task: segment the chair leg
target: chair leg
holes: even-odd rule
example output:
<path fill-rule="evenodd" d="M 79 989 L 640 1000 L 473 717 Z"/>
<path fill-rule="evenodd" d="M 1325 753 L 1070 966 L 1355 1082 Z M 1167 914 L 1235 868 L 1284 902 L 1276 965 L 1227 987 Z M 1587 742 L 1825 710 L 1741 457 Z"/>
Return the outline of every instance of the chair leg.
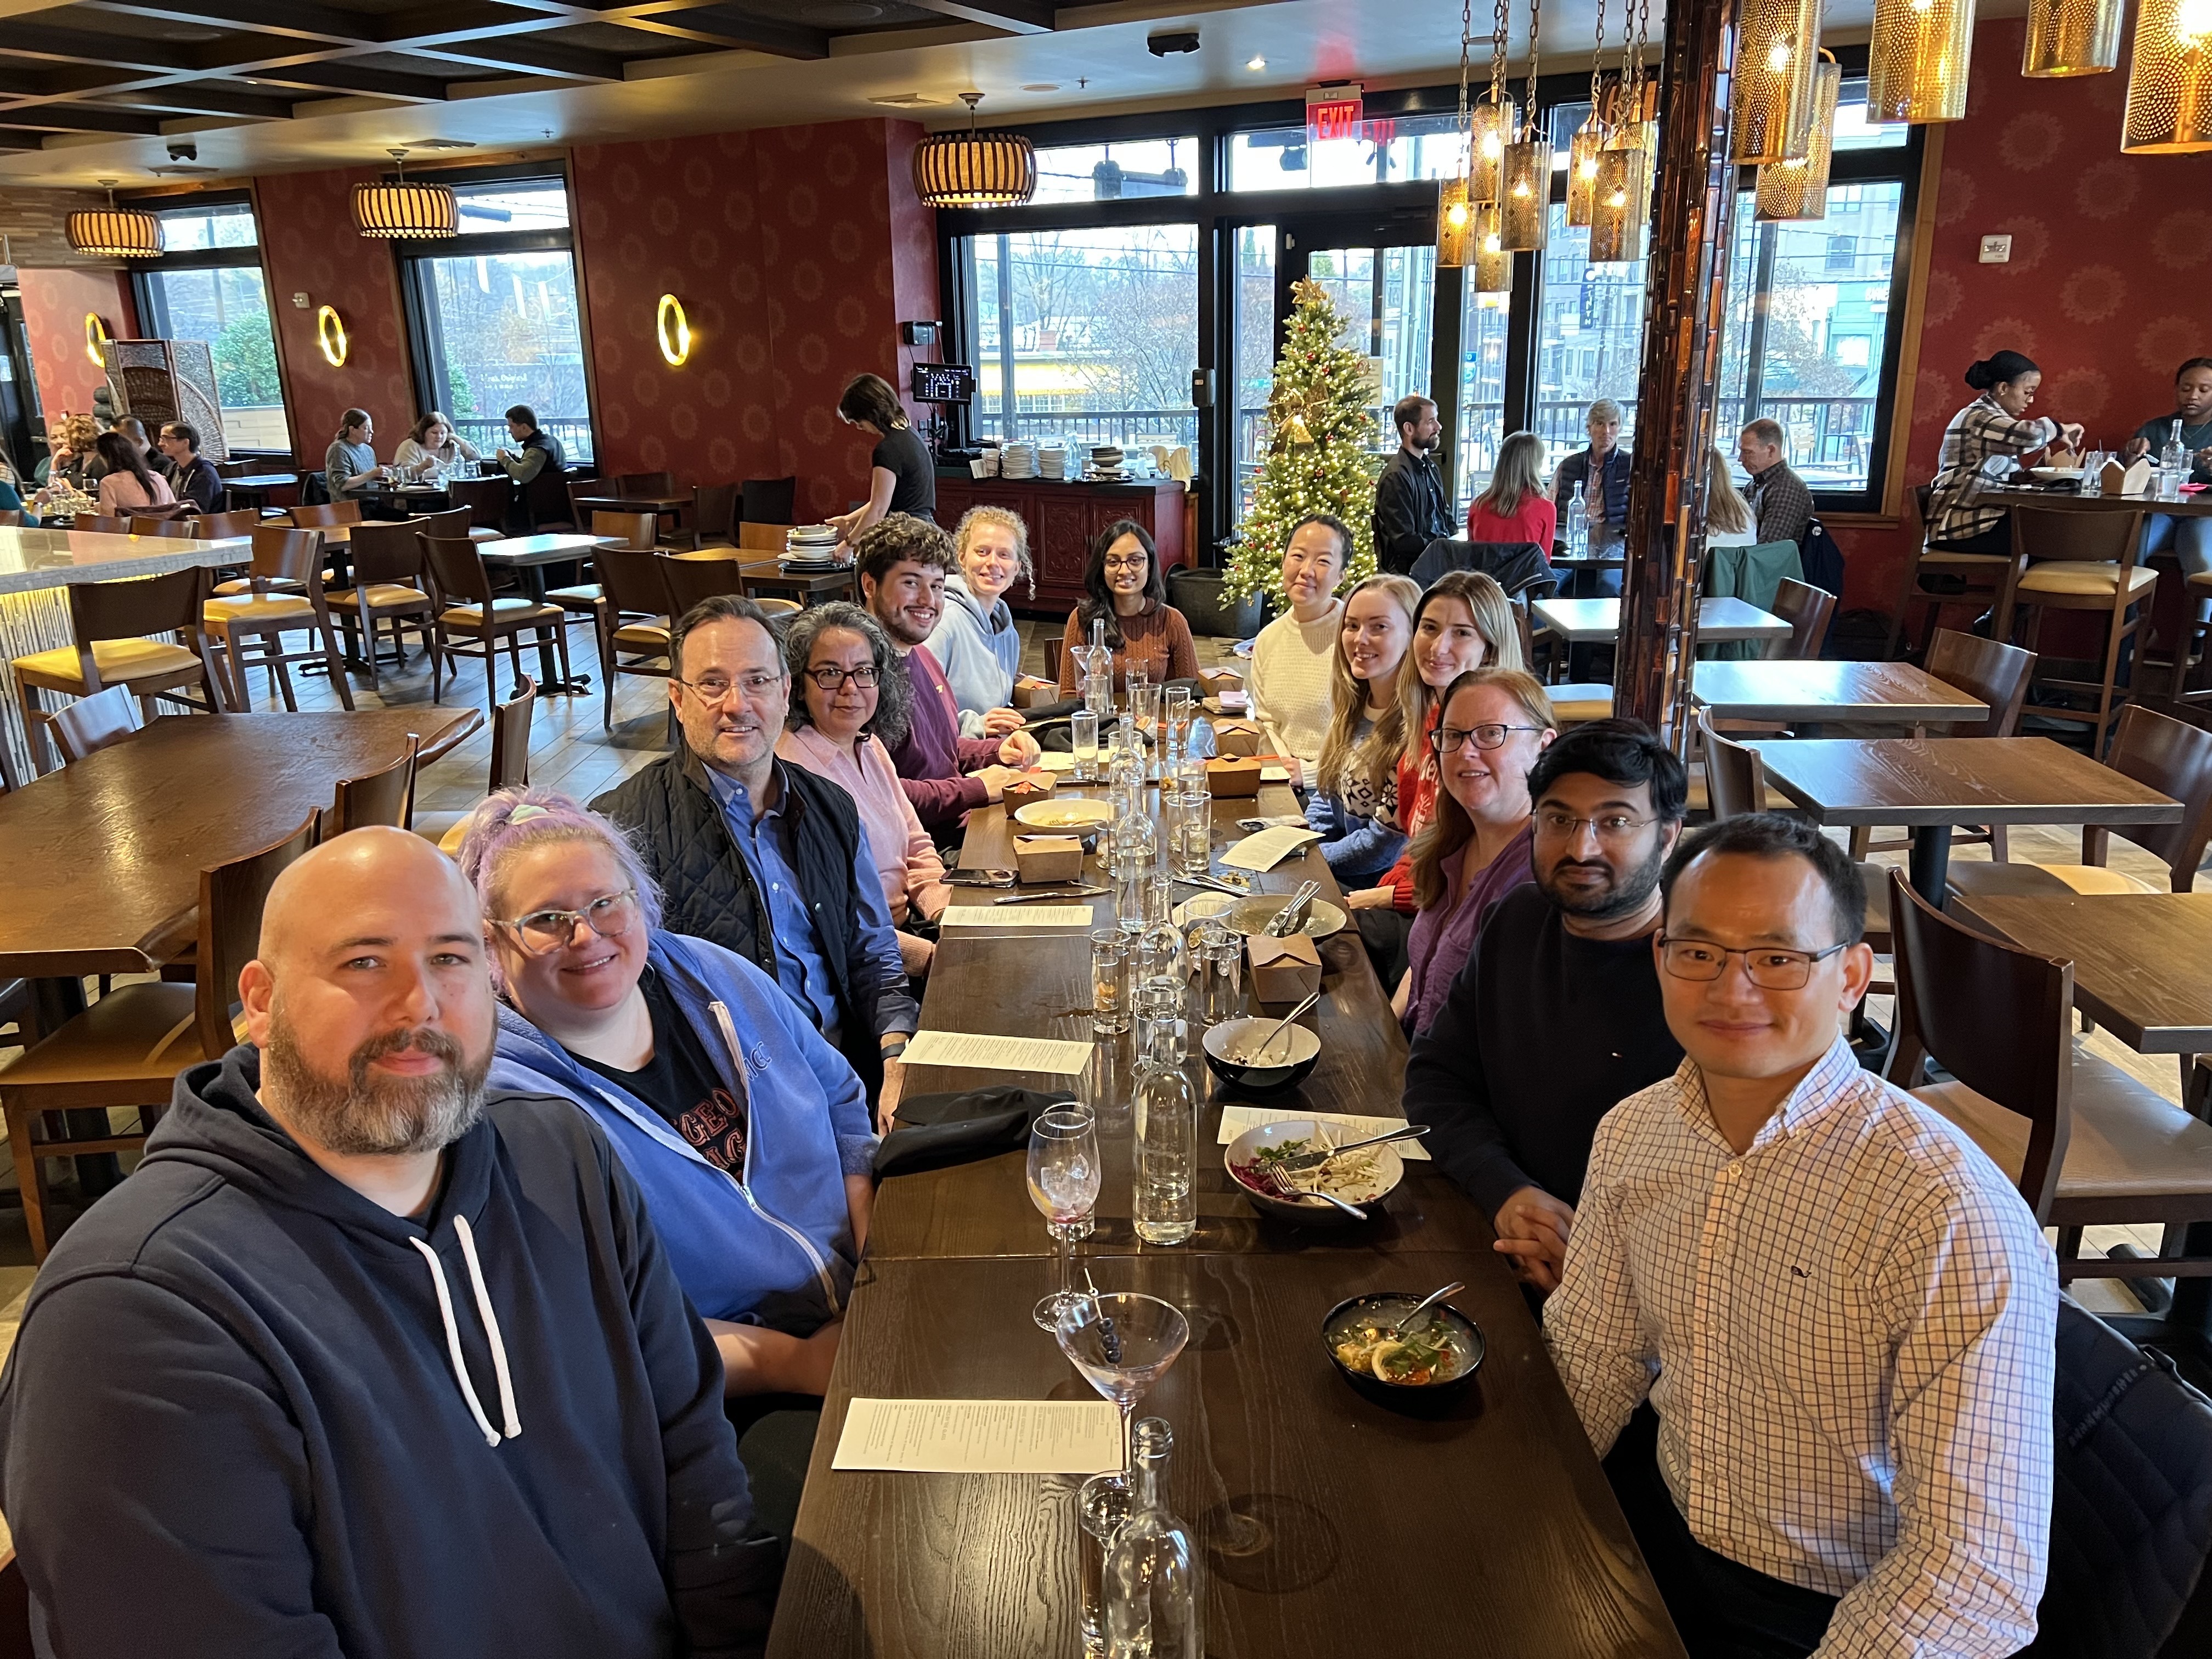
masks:
<path fill-rule="evenodd" d="M 1991 861 L 2001 863 L 2008 862 L 2008 837 L 2007 826 L 1992 825 L 1988 828 Z"/>
<path fill-rule="evenodd" d="M 42 1166 L 31 1134 L 31 1120 L 34 1114 L 27 1109 L 6 1110 L 8 1133 L 34 1264 L 43 1264 L 50 1248 L 45 1211 L 46 1193 Z"/>
<path fill-rule="evenodd" d="M 564 685 L 573 680 L 567 642 L 566 618 L 553 630 L 556 658 Z"/>
<path fill-rule="evenodd" d="M 2124 602 L 2116 607 L 2110 618 L 2097 709 L 2097 723 L 2091 753 L 2101 761 L 2105 755 L 2112 722 L 2117 686 L 2117 673 L 2123 646 L 2134 630 L 2127 620 L 2128 605 Z"/>
<path fill-rule="evenodd" d="M 276 684 L 288 712 L 298 712 L 294 688 L 289 678 L 287 655 L 284 647 L 283 637 L 279 634 L 270 643 L 270 655 L 269 659 L 271 678 Z"/>
<path fill-rule="evenodd" d="M 323 659 L 326 665 L 330 680 L 345 709 L 349 713 L 356 710 L 343 662 L 337 647 L 335 631 L 326 617 L 317 629 L 320 638 Z M 370 649 L 374 655 L 373 626 Z"/>
<path fill-rule="evenodd" d="M 240 659 L 240 646 L 228 623 L 217 623 L 211 631 L 217 659 L 228 678 L 228 694 L 233 708 L 240 713 L 252 713 L 253 706 L 245 666 Z"/>
<path fill-rule="evenodd" d="M 1868 856 L 1868 848 L 1871 840 L 1871 826 L 1854 826 L 1850 830 L 1848 855 L 1854 863 L 1864 862 Z"/>

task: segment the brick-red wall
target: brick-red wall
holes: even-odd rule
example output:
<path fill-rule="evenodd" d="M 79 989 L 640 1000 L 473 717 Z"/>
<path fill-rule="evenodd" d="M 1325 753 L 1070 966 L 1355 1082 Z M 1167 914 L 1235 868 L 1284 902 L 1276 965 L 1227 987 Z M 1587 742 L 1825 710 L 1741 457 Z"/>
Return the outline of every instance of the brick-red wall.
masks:
<path fill-rule="evenodd" d="M 133 337 L 138 330 L 127 274 L 118 270 L 24 268 L 17 275 L 39 396 L 49 431 L 57 428 L 64 413 L 91 413 L 94 392 L 106 382 L 106 374 L 86 356 L 84 318 L 88 313 L 98 313 L 112 337 Z"/>

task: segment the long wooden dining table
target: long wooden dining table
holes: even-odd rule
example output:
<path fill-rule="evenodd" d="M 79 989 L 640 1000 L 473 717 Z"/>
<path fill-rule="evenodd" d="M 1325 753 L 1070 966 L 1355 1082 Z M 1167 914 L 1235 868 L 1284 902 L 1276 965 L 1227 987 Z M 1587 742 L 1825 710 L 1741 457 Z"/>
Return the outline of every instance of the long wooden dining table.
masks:
<path fill-rule="evenodd" d="M 1353 929 L 1322 941 L 1322 1064 L 1289 1094 L 1246 1097 L 1217 1082 L 1194 1053 L 1188 1072 L 1200 1097 L 1197 1234 L 1180 1247 L 1146 1245 L 1132 1231 L 1128 1038 L 1101 1041 L 1079 1091 L 1097 1108 L 1106 1182 L 1079 1263 L 1100 1291 L 1136 1290 L 1171 1300 L 1191 1321 L 1190 1345 L 1137 1409 L 1168 1419 L 1176 1434 L 1172 1504 L 1196 1529 L 1206 1562 L 1206 1651 L 1216 1659 L 1328 1659 L 1407 1639 L 1468 1656 L 1680 1656 L 1682 1648 L 1484 1213 L 1430 1163 L 1414 1159 L 1376 1222 L 1341 1229 L 1296 1229 L 1258 1215 L 1226 1176 L 1217 1137 L 1226 1103 L 1399 1117 L 1406 1044 Z M 1076 1477 L 838 1471 L 830 1466 L 854 1398 L 1095 1399 L 1030 1310 L 1054 1282 L 1054 1248 L 1025 1189 L 1025 1155 L 1017 1150 L 882 1182 L 817 1436 L 769 1651 L 778 1659 L 1073 1659 L 1079 1653 Z M 922 1030 L 1091 1041 L 1088 929 L 996 924 L 945 928 L 922 1008 Z M 1441 1412 L 1402 1413 L 1352 1390 L 1323 1351 L 1322 1319 L 1345 1297 L 1380 1291 L 1426 1291 L 1462 1279 L 1453 1303 L 1482 1328 L 1487 1354 L 1471 1389 Z M 902 1081 L 904 1096 L 1004 1085 L 1077 1093 L 1068 1076 L 913 1066 Z M 1011 867 L 1011 824 L 997 805 L 970 813 L 961 866 Z M 1214 803 L 1215 849 L 1239 837 L 1237 818 L 1296 811 L 1290 791 L 1268 785 L 1258 799 Z M 1254 880 L 1255 891 L 1287 892 L 1308 878 L 1342 904 L 1324 860 L 1311 848 Z M 956 905 L 985 905 L 1002 892 L 956 888 Z M 1111 898 L 1097 898 L 1092 921 L 1111 925 Z"/>

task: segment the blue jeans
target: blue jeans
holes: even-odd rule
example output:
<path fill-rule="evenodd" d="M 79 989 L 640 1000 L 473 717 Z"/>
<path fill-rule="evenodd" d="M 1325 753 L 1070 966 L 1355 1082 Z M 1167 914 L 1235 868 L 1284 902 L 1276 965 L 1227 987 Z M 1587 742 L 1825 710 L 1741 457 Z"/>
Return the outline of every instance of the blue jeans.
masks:
<path fill-rule="evenodd" d="M 2143 546 L 2144 556 L 2171 547 L 2185 576 L 2212 572 L 2212 519 L 2154 514 L 2147 520 Z"/>

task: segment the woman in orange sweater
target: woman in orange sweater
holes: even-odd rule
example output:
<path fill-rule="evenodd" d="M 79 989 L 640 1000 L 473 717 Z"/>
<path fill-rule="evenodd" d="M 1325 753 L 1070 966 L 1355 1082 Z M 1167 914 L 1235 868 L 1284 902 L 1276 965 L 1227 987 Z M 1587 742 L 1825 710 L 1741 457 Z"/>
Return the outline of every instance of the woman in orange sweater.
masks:
<path fill-rule="evenodd" d="M 1195 678 L 1199 670 L 1188 619 L 1167 603 L 1164 576 L 1152 536 L 1134 520 L 1122 520 L 1108 526 L 1093 544 L 1084 574 L 1085 598 L 1069 616 L 1064 631 L 1059 687 L 1064 696 L 1079 696 L 1081 669 L 1073 653 L 1087 644 L 1094 620 L 1104 621 L 1106 643 L 1112 652 L 1115 690 L 1125 689 L 1131 664 L 1140 665 L 1151 684 Z"/>

